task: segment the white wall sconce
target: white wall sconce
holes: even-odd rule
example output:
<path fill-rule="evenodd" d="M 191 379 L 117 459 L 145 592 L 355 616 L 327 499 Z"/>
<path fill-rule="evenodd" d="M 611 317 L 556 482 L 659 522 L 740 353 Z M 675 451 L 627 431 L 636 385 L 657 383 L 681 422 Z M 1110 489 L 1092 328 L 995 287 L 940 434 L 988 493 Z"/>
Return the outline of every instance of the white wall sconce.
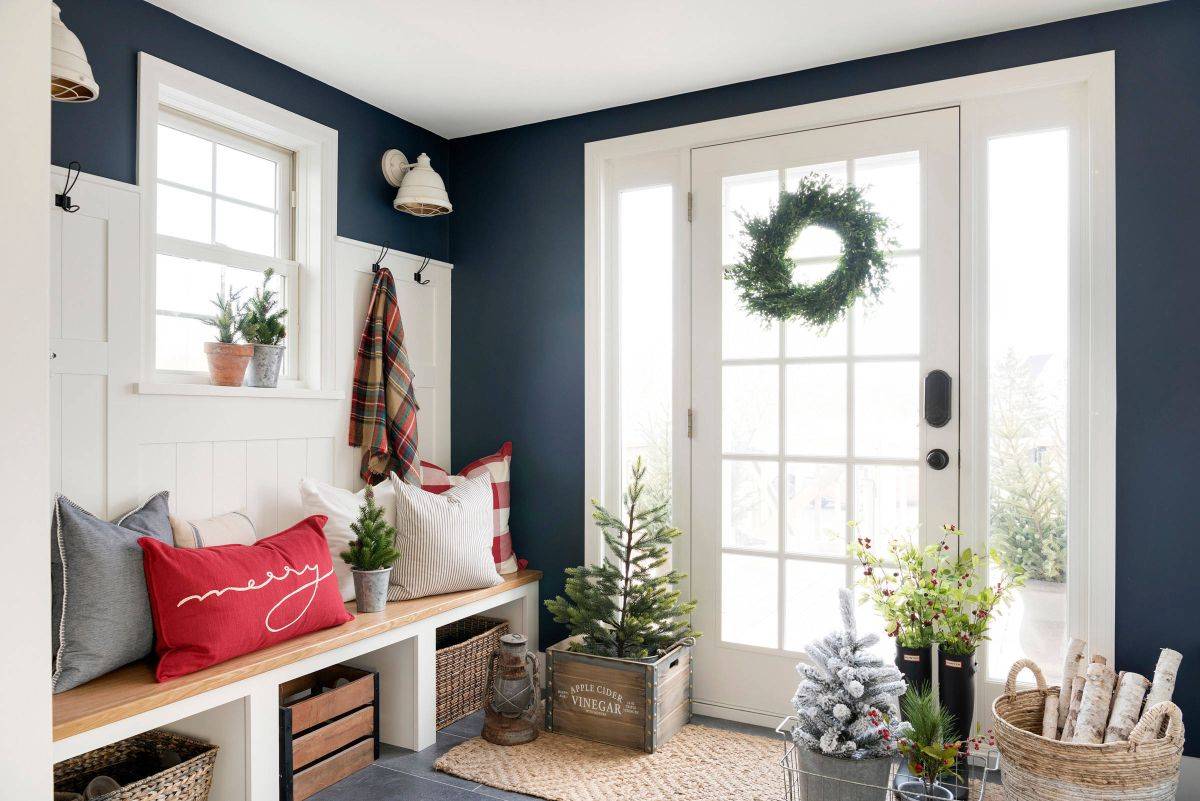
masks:
<path fill-rule="evenodd" d="M 52 54 L 50 87 L 53 100 L 64 102 L 88 102 L 96 99 L 100 91 L 81 43 L 77 36 L 68 29 L 60 18 L 61 11 L 57 3 L 51 3 L 52 15 L 51 38 Z"/>
<path fill-rule="evenodd" d="M 421 153 L 415 164 L 411 164 L 399 149 L 389 149 L 382 156 L 382 171 L 388 183 L 398 189 L 393 205 L 396 210 L 423 217 L 435 216 L 450 213 L 453 208 L 446 191 L 443 179 L 432 169 L 430 159 L 425 153 Z"/>

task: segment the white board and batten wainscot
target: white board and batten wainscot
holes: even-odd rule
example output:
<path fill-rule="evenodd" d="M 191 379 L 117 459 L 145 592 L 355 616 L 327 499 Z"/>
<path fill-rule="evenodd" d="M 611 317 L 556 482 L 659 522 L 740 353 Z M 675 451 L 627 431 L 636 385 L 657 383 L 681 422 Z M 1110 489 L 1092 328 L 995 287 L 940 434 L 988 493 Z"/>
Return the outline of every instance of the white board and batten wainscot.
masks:
<path fill-rule="evenodd" d="M 51 487 L 99 515 L 112 517 L 166 488 L 173 513 L 192 520 L 242 509 L 264 537 L 300 519 L 299 480 L 305 476 L 357 489 L 359 452 L 347 445 L 349 403 L 355 356 L 379 246 L 338 237 L 335 244 L 334 321 L 336 382 L 319 390 L 220 390 L 197 384 L 167 385 L 143 374 L 142 194 L 137 187 L 83 174 L 70 194 L 79 212 L 52 214 L 50 340 Z M 381 672 L 381 732 L 383 741 L 416 750 L 434 744 L 435 627 L 481 611 L 499 617 L 537 641 L 537 575 L 530 570 L 495 589 L 408 603 L 373 625 L 347 624 L 346 633 L 301 637 L 296 646 L 268 649 L 269 660 L 241 657 L 233 670 L 220 667 L 150 688 L 116 680 L 89 699 L 74 695 L 89 686 L 55 697 L 55 762 L 158 726 L 200 737 L 220 745 L 211 801 L 274 801 L 278 796 L 278 684 L 345 661 Z M 395 276 L 419 405 L 421 456 L 449 467 L 451 265 L 430 260 L 421 286 L 411 277 L 424 260 L 392 250 L 382 262 Z M 65 171 L 54 168 L 49 197 L 61 189 Z"/>

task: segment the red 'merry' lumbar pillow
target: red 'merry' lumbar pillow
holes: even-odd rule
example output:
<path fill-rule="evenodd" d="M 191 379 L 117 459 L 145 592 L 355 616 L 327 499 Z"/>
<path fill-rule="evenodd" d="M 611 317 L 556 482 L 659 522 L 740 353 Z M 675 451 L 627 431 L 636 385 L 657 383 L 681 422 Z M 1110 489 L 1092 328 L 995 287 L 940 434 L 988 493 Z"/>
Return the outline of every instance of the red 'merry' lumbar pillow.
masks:
<path fill-rule="evenodd" d="M 323 531 L 325 516 L 311 516 L 286 530 L 250 545 L 231 545 L 179 550 L 148 536 L 140 539 L 159 658 L 155 677 L 162 682 L 312 631 L 340 625 L 353 619 L 343 604 Z"/>

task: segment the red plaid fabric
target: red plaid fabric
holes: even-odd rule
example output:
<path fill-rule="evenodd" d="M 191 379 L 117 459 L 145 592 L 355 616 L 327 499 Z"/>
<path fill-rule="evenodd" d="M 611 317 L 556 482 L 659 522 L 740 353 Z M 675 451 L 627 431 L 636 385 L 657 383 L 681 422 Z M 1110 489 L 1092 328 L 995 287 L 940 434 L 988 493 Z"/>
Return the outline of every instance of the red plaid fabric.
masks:
<path fill-rule="evenodd" d="M 404 345 L 404 331 L 392 276 L 387 268 L 379 268 L 375 275 L 366 320 L 359 344 L 351 401 L 349 445 L 363 448 L 360 476 L 372 485 L 394 471 L 403 481 L 419 485 L 417 411 L 412 372 Z"/>
<path fill-rule="evenodd" d="M 435 464 L 425 461 L 421 461 L 421 474 L 422 488 L 427 491 L 440 494 L 481 474 L 486 474 L 491 478 L 493 497 L 493 556 L 498 572 L 502 574 L 513 573 L 527 566 L 528 562 L 515 556 L 509 525 L 510 509 L 510 481 L 512 442 L 506 442 L 498 452 L 479 459 L 466 466 L 456 475 L 451 475 Z"/>

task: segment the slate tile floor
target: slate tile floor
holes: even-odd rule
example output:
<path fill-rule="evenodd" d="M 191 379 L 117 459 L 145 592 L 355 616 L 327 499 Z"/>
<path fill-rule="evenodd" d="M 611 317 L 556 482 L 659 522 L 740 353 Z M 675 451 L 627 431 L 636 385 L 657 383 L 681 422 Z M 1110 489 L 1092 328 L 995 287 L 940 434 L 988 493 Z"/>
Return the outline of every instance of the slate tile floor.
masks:
<path fill-rule="evenodd" d="M 440 731 L 435 745 L 420 752 L 384 745 L 379 759 L 373 765 L 310 797 L 311 801 L 484 801 L 488 799 L 527 799 L 531 797 L 489 787 L 436 771 L 432 766 L 442 754 L 464 741 L 478 735 L 482 724 L 482 712 L 455 723 Z M 693 722 L 708 726 L 748 732 L 774 738 L 779 737 L 772 730 L 708 717 L 694 716 Z"/>

